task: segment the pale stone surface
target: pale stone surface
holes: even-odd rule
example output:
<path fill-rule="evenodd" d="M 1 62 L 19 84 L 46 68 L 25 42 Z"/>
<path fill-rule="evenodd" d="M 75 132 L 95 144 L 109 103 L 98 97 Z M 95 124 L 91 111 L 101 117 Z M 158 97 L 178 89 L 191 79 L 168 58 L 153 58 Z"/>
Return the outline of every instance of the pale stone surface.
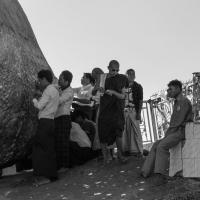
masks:
<path fill-rule="evenodd" d="M 170 163 L 169 176 L 173 176 L 178 172 L 182 170 L 183 172 L 183 176 L 186 177 L 200 177 L 200 124 L 192 123 L 188 123 L 186 126 L 186 130 L 185 135 L 186 133 L 186 138 L 184 146 L 182 147 L 180 142 L 176 147 L 175 147 L 170 150 Z"/>
<path fill-rule="evenodd" d="M 194 127 L 194 138 L 196 139 L 200 139 L 200 124 L 195 124 Z"/>
<path fill-rule="evenodd" d="M 183 165 L 182 160 L 182 143 L 180 142 L 179 144 L 174 147 L 170 149 L 170 161 L 169 176 L 173 176 L 178 172 L 182 170 L 182 163 Z"/>
<path fill-rule="evenodd" d="M 183 176 L 186 177 L 194 177 L 196 176 L 195 169 L 195 159 L 183 159 Z"/>
<path fill-rule="evenodd" d="M 185 143 L 182 149 L 182 158 L 188 159 L 189 158 L 195 158 L 195 149 L 194 142 L 195 144 L 195 139 L 186 139 Z"/>

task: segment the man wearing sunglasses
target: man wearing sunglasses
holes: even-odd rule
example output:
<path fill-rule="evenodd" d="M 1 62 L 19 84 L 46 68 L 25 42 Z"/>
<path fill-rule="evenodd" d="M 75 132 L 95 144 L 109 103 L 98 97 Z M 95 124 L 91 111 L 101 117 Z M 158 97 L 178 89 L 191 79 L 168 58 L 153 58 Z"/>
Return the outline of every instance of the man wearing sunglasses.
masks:
<path fill-rule="evenodd" d="M 108 153 L 107 146 L 112 145 L 115 141 L 118 148 L 117 152 L 118 160 L 122 163 L 124 163 L 128 160 L 122 156 L 122 132 L 123 134 L 125 120 L 124 119 L 124 110 L 125 92 L 128 85 L 128 80 L 126 76 L 121 74 L 118 74 L 119 70 L 119 62 L 115 60 L 111 60 L 108 67 L 109 72 L 106 77 L 104 87 L 104 92 L 100 99 L 100 107 L 98 121 L 98 125 L 99 137 L 102 149 L 105 164 L 109 162 L 109 158 Z"/>

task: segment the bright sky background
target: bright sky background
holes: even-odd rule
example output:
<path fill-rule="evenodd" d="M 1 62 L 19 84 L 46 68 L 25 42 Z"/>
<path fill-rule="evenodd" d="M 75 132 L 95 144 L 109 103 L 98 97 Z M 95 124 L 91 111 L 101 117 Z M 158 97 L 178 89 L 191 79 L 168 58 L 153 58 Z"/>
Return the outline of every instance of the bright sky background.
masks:
<path fill-rule="evenodd" d="M 80 85 L 80 80 L 83 72 L 91 72 L 92 68 L 96 67 L 100 67 L 106 72 L 109 61 L 116 58 L 120 63 L 120 72 L 123 73 L 130 67 L 136 69 L 136 80 L 143 85 L 145 99 L 149 98 L 153 93 L 165 88 L 168 82 L 175 78 L 185 81 L 192 78 L 192 73 L 200 70 L 200 0 L 19 0 L 30 22 L 39 44 L 48 62 L 57 77 L 62 70 L 70 70 L 74 76 L 72 84 L 73 87 Z"/>

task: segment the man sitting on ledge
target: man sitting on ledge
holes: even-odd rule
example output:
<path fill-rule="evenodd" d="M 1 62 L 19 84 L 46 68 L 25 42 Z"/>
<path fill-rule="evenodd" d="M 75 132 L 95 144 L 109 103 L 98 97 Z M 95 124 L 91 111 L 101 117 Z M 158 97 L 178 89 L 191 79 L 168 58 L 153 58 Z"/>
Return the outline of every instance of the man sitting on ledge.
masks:
<path fill-rule="evenodd" d="M 150 152 L 145 161 L 142 168 L 141 175 L 146 178 L 154 173 L 153 180 L 153 185 L 161 185 L 166 183 L 166 175 L 168 175 L 169 161 L 169 149 L 177 145 L 181 141 L 185 139 L 185 128 L 186 122 L 192 121 L 192 107 L 191 103 L 187 98 L 183 96 L 182 91 L 182 83 L 177 80 L 173 80 L 168 83 L 167 97 L 175 99 L 174 103 L 173 112 L 171 118 L 169 127 L 166 132 L 164 138 L 155 142 L 152 147 Z"/>

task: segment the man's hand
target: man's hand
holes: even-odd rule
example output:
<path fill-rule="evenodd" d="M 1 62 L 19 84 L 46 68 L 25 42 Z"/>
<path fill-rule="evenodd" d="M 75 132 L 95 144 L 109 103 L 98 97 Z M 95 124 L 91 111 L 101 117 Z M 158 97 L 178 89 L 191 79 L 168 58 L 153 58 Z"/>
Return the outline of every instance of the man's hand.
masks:
<path fill-rule="evenodd" d="M 38 90 L 35 90 L 33 97 L 34 95 L 34 98 L 38 99 L 42 96 L 42 92 L 41 91 L 37 89 Z"/>
<path fill-rule="evenodd" d="M 113 95 L 115 91 L 113 90 L 106 90 L 105 93 L 111 96 Z"/>

